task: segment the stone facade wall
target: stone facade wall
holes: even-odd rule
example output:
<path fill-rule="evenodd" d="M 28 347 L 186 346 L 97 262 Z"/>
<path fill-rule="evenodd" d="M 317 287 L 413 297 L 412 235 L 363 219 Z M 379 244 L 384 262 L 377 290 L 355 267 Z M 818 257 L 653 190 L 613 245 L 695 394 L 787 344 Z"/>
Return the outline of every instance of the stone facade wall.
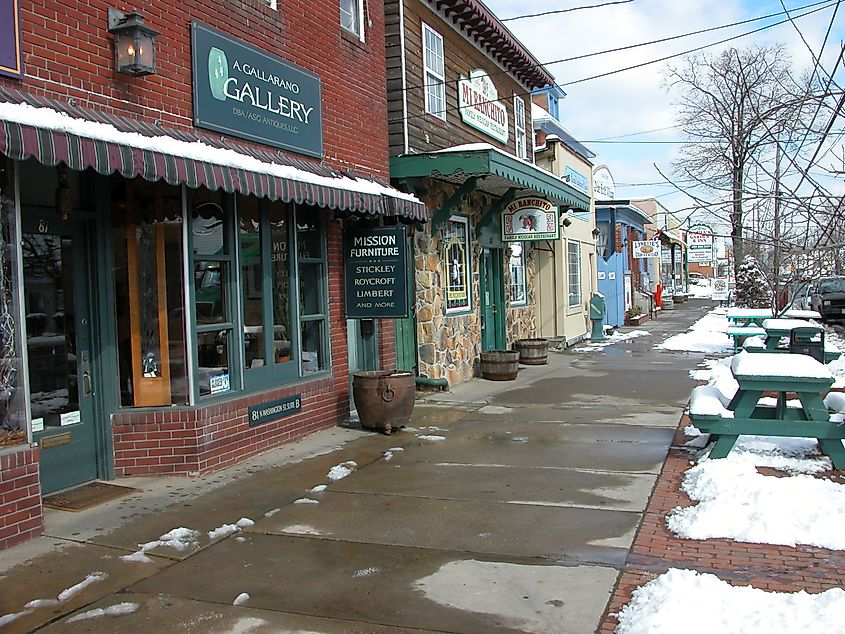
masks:
<path fill-rule="evenodd" d="M 445 222 L 432 232 L 431 222 L 414 235 L 414 250 L 416 285 L 416 311 L 419 371 L 420 376 L 430 378 L 445 378 L 451 386 L 477 375 L 481 348 L 480 277 L 480 261 L 478 235 L 478 224 L 483 212 L 494 199 L 483 193 L 474 193 L 466 198 L 453 212 L 468 217 L 470 228 L 470 269 L 471 309 L 466 312 L 446 314 L 446 269 L 443 255 Z M 506 334 L 509 347 L 516 339 L 534 337 L 536 332 L 535 311 L 536 250 L 528 248 L 526 254 L 527 305 L 506 309 Z M 454 188 L 435 186 L 434 192 L 425 200 L 432 214 L 452 195 Z M 506 302 L 510 268 L 503 262 Z"/>
<path fill-rule="evenodd" d="M 508 348 L 512 347 L 514 340 L 532 338 L 537 337 L 536 315 L 537 269 L 537 251 L 532 242 L 524 242 L 525 247 L 526 289 L 527 304 L 515 307 L 508 306 L 506 318 L 506 332 L 508 340 Z M 510 287 L 510 267 L 505 265 L 505 279 L 506 289 Z"/>

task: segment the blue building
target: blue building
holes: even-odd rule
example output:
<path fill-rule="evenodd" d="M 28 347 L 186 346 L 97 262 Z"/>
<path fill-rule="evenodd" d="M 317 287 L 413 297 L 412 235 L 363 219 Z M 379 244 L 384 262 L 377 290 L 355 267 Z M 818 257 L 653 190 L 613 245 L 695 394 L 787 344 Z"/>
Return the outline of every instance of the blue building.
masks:
<path fill-rule="evenodd" d="M 626 199 L 595 202 L 596 226 L 599 234 L 597 238 L 597 272 L 599 292 L 604 295 L 607 307 L 605 324 L 616 327 L 624 324 L 626 311 L 638 307 L 644 312 L 648 311 L 650 295 L 652 291 L 651 284 L 655 280 L 652 270 L 659 259 L 659 249 L 654 258 L 633 258 L 633 242 L 647 240 L 646 225 L 652 223 L 652 219 L 643 211 Z"/>

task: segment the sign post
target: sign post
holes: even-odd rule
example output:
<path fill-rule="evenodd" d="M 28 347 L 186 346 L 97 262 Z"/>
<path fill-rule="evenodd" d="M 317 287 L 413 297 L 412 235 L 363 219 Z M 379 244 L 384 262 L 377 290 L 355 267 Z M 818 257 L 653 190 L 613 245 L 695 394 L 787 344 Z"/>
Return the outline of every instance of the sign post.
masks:
<path fill-rule="evenodd" d="M 407 272 L 405 226 L 349 230 L 344 233 L 344 269 L 346 317 L 350 319 L 403 318 L 408 316 Z"/>

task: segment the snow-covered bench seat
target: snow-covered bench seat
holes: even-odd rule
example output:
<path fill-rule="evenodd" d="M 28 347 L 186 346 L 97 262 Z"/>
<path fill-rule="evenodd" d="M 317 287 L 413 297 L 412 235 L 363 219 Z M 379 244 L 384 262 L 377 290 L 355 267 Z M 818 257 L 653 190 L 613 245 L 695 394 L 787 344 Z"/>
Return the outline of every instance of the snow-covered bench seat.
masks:
<path fill-rule="evenodd" d="M 767 335 L 766 331 L 762 326 L 751 325 L 741 326 L 736 325 L 727 327 L 727 335 L 734 339 L 734 347 L 735 351 L 741 348 L 748 337 L 758 336 L 762 337 Z"/>
<path fill-rule="evenodd" d="M 711 425 L 720 421 L 724 418 L 732 418 L 734 413 L 726 408 L 730 401 L 725 404 L 725 397 L 716 385 L 703 385 L 693 389 L 690 399 L 689 413 L 690 419 L 694 426 L 705 433 Z"/>

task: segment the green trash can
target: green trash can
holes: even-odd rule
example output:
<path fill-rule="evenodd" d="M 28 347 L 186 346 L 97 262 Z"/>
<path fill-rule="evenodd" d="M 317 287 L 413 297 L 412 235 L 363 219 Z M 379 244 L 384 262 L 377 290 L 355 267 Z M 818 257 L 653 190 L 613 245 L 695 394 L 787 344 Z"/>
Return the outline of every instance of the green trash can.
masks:
<path fill-rule="evenodd" d="M 590 313 L 590 319 L 592 323 L 591 340 L 596 341 L 604 340 L 606 338 L 604 332 L 603 324 L 606 313 L 606 304 L 604 296 L 600 293 L 594 293 L 591 298 L 589 303 Z"/>

